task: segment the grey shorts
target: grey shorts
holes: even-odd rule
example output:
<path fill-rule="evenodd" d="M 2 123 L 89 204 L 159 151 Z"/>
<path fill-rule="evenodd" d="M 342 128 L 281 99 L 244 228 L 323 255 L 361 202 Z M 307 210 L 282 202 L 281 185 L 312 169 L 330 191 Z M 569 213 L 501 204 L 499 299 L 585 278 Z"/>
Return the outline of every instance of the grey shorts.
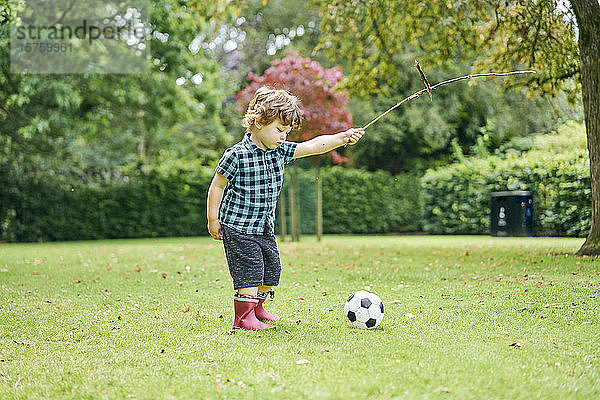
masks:
<path fill-rule="evenodd" d="M 248 287 L 273 286 L 278 286 L 281 273 L 281 265 L 275 236 L 271 234 L 257 235 L 240 233 L 225 225 L 222 225 L 223 243 L 230 272 L 235 290 Z"/>

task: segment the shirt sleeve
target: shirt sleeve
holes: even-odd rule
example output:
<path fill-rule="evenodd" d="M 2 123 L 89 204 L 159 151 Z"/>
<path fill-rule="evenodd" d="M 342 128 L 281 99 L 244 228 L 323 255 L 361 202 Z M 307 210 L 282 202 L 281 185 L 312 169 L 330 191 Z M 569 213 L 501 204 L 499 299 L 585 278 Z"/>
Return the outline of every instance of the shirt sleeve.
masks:
<path fill-rule="evenodd" d="M 238 168 L 238 158 L 236 153 L 231 149 L 227 149 L 220 160 L 215 170 L 217 172 L 224 176 L 227 180 L 231 180 L 237 174 Z"/>
<path fill-rule="evenodd" d="M 280 145 L 278 149 L 279 149 L 284 159 L 284 164 L 289 164 L 293 159 L 294 154 L 298 143 L 285 141 L 285 142 Z"/>

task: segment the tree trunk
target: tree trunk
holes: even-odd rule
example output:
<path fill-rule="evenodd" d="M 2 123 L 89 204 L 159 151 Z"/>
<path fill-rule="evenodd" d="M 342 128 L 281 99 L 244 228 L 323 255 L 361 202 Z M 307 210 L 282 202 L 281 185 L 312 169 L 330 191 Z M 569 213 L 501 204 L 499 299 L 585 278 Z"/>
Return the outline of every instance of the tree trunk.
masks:
<path fill-rule="evenodd" d="M 140 139 L 138 145 L 138 154 L 140 158 L 144 160 L 145 163 L 146 159 L 146 148 L 145 137 L 142 133 L 142 135 L 140 135 Z"/>
<path fill-rule="evenodd" d="M 317 240 L 321 242 L 322 234 L 322 230 L 323 225 L 322 220 L 322 183 L 321 178 L 320 169 L 321 168 L 317 167 L 316 180 L 316 228 Z"/>
<path fill-rule="evenodd" d="M 571 4 L 575 13 L 579 30 L 580 70 L 588 149 L 590 157 L 592 205 L 592 222 L 590 232 L 585 242 L 579 251 L 577 255 L 600 255 L 600 29 L 600 3 L 596 0 L 570 0 Z"/>

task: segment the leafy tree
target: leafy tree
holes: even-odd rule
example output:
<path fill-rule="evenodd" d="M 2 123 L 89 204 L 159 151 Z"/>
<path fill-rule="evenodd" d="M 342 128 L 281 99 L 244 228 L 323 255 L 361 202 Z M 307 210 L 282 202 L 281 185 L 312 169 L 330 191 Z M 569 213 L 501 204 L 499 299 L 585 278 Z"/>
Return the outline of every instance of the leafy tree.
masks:
<path fill-rule="evenodd" d="M 571 0 L 567 3 L 556 0 L 491 0 L 433 2 L 377 0 L 332 1 L 314 0 L 321 5 L 324 13 L 322 46 L 331 54 L 341 55 L 349 61 L 351 73 L 346 84 L 361 87 L 365 94 L 377 89 L 377 81 L 383 78 L 392 84 L 400 78 L 396 72 L 396 55 L 405 43 L 412 44 L 421 50 L 419 60 L 434 64 L 448 64 L 460 59 L 478 58 L 472 70 L 479 71 L 521 67 L 527 67 L 538 72 L 523 82 L 532 90 L 553 94 L 574 78 L 577 85 L 581 85 L 591 169 L 591 181 L 593 210 L 591 231 L 578 254 L 600 254 L 600 112 L 600 29 L 600 3 L 596 0 Z"/>
<path fill-rule="evenodd" d="M 149 23 L 151 30 L 149 73 L 133 75 L 90 74 L 22 75 L 10 73 L 9 50 L 9 24 L 14 16 L 14 4 L 4 1 L 0 13 L 0 143 L 3 167 L 9 170 L 18 168 L 22 171 L 53 170 L 60 174 L 71 173 L 91 181 L 109 177 L 126 163 L 156 163 L 170 157 L 200 159 L 208 163 L 219 157 L 216 149 L 223 147 L 230 139 L 222 124 L 219 112 L 226 95 L 218 64 L 201 48 L 194 49 L 191 45 L 200 32 L 216 21 L 227 21 L 234 16 L 234 7 L 225 0 L 213 2 L 192 2 L 185 4 L 175 0 L 162 0 L 154 3 Z"/>
<path fill-rule="evenodd" d="M 15 5 L 27 3 L 1 0 L 0 8 L 0 236 L 4 236 L 5 229 L 17 216 L 19 192 L 27 181 L 49 174 L 57 176 L 57 182 L 74 182 L 80 180 L 93 185 L 124 179 L 123 175 L 133 168 L 162 163 L 173 158 L 210 163 L 219 157 L 219 150 L 231 139 L 221 120 L 222 102 L 227 96 L 219 65 L 203 49 L 191 46 L 197 36 L 211 24 L 228 22 L 234 15 L 236 9 L 226 0 L 207 2 L 181 2 L 177 0 L 161 0 L 154 2 L 149 23 L 151 29 L 149 71 L 145 74 L 13 74 L 10 69 L 9 25 L 15 16 Z"/>
<path fill-rule="evenodd" d="M 251 83 L 244 89 L 237 94 L 237 99 L 244 111 L 252 99 L 257 89 L 262 86 L 284 89 L 299 97 L 304 120 L 302 126 L 298 131 L 291 134 L 290 139 L 305 141 L 322 134 L 332 134 L 350 128 L 352 124 L 352 118 L 346 107 L 349 101 L 347 93 L 334 90 L 336 84 L 344 78 L 340 67 L 325 69 L 319 63 L 308 58 L 303 58 L 294 52 L 290 52 L 281 60 L 274 60 L 261 77 L 251 72 L 248 78 Z M 347 160 L 334 150 L 330 154 L 334 163 L 340 163 Z"/>
<path fill-rule="evenodd" d="M 211 31 L 206 33 L 207 38 L 202 46 L 206 48 L 220 64 L 231 79 L 242 87 L 246 85 L 246 78 L 249 72 L 261 73 L 269 67 L 271 61 L 282 58 L 289 50 L 302 54 L 309 54 L 320 40 L 319 31 L 320 17 L 315 9 L 306 7 L 306 0 L 280 0 L 276 1 L 248 0 L 238 6 L 235 20 L 228 24 L 211 24 Z M 321 56 L 314 59 L 320 62 L 328 62 L 327 57 Z"/>
<path fill-rule="evenodd" d="M 474 86 L 465 81 L 456 83 L 451 90 L 441 90 L 435 93 L 434 101 L 424 98 L 410 102 L 395 110 L 369 129 L 361 141 L 360 146 L 353 146 L 349 157 L 352 164 L 372 170 L 384 169 L 394 174 L 409 171 L 420 171 L 449 162 L 452 155 L 452 143 L 457 143 L 465 154 L 479 141 L 483 140 L 488 150 L 493 151 L 502 144 L 514 138 L 552 130 L 568 119 L 577 118 L 579 109 L 568 105 L 565 94 L 560 94 L 554 102 L 542 97 L 527 98 L 525 90 L 515 88 L 506 93 L 499 92 L 497 82 L 486 80 Z M 389 90 L 389 96 L 374 95 L 365 99 L 354 97 L 350 104 L 355 126 L 363 126 L 390 107 L 390 98 L 397 99 L 423 88 L 417 71 L 412 67 L 413 59 L 410 52 L 400 67 L 404 71 L 401 84 Z M 460 75 L 466 68 L 463 64 L 455 66 L 444 66 L 427 71 L 430 82 L 443 80 L 450 76 Z M 560 106 L 561 115 L 554 110 Z"/>
<path fill-rule="evenodd" d="M 270 65 L 271 61 L 283 58 L 288 51 L 294 51 L 300 54 L 309 54 L 318 43 L 320 38 L 319 34 L 320 18 L 317 10 L 306 7 L 305 0 L 281 0 L 275 1 L 249 0 L 237 3 L 236 16 L 231 21 L 221 24 L 211 21 L 208 30 L 200 34 L 201 42 L 200 47 L 220 65 L 223 79 L 227 85 L 226 92 L 233 94 L 226 99 L 222 113 L 222 119 L 226 129 L 233 137 L 237 137 L 244 131 L 239 123 L 239 114 L 234 94 L 246 87 L 248 83 L 247 76 L 251 72 L 261 75 Z M 319 55 L 315 61 L 331 63 L 324 55 Z"/>

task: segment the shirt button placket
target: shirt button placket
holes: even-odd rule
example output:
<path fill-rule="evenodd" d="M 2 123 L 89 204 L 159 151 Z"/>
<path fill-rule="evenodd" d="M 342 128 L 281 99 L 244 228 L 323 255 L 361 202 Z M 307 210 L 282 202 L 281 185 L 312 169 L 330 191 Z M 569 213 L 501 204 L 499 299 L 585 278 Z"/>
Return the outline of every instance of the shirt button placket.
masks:
<path fill-rule="evenodd" d="M 268 172 L 269 176 L 268 183 L 269 181 L 268 189 L 269 207 L 269 211 L 267 217 L 267 223 L 269 223 L 271 218 L 271 216 L 274 211 L 274 204 L 273 204 L 275 200 L 274 197 L 274 176 L 272 168 L 272 162 L 268 162 Z"/>
<path fill-rule="evenodd" d="M 264 166 L 265 176 L 265 181 L 267 184 L 267 191 L 266 195 L 267 205 L 267 210 L 264 221 L 263 231 L 266 231 L 268 226 L 268 220 L 270 212 L 270 183 L 269 185 L 270 179 L 270 174 L 269 167 L 267 161 L 267 154 L 268 153 L 264 152 L 262 153 Z"/>

